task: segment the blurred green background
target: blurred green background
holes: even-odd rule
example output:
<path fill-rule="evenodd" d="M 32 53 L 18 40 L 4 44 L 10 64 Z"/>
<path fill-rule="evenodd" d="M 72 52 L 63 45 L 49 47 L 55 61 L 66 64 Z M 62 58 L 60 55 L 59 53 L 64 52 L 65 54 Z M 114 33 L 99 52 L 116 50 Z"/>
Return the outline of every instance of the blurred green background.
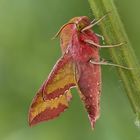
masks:
<path fill-rule="evenodd" d="M 85 15 L 93 18 L 91 10 L 89 7 L 87 0 L 8 0 L 0 0 L 0 140 L 78 140 L 76 139 L 85 140 L 136 140 L 140 139 L 140 130 L 134 125 L 135 118 L 127 97 L 121 85 L 121 82 L 118 77 L 115 68 L 109 67 L 102 67 L 103 87 L 101 101 L 101 116 L 97 123 L 94 131 L 91 130 L 87 115 L 83 106 L 75 89 L 73 91 L 73 99 L 70 105 L 70 108 L 57 119 L 47 122 L 42 123 L 34 127 L 30 128 L 27 121 L 28 109 L 32 99 L 38 89 L 49 73 L 56 61 L 61 55 L 58 39 L 52 41 L 51 39 L 61 26 L 71 18 L 77 16 Z M 139 46 L 140 20 L 138 14 L 140 11 L 139 4 L 140 6 L 140 1 L 122 0 L 116 1 L 116 5 L 129 37 L 138 58 L 140 58 L 139 54 L 140 50 Z M 101 55 L 105 58 L 109 58 L 107 50 L 102 50 Z"/>

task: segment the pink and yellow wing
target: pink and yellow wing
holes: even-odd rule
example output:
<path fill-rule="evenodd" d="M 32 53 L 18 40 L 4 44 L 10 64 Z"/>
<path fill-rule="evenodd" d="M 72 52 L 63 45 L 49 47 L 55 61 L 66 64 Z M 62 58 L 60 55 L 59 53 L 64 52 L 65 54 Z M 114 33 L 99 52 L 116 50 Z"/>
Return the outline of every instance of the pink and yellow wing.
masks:
<path fill-rule="evenodd" d="M 100 66 L 91 64 L 89 63 L 80 63 L 82 64 L 77 63 L 77 74 L 76 76 L 78 88 L 80 95 L 81 98 L 88 113 L 88 115 L 92 128 L 94 128 L 95 123 L 98 118 L 99 118 L 100 110 L 100 99 L 101 83 Z"/>
<path fill-rule="evenodd" d="M 70 92 L 70 88 L 74 86 L 75 86 L 75 80 L 72 60 L 68 55 L 64 55 L 63 57 L 59 59 L 52 71 L 48 79 L 43 85 L 34 98 L 30 107 L 29 112 L 29 122 L 30 126 L 34 125 L 40 122 L 49 120 L 54 118 L 60 115 L 60 113 L 64 111 L 67 107 L 68 109 L 68 104 L 72 96 Z"/>
<path fill-rule="evenodd" d="M 60 96 L 61 95 L 63 95 L 66 91 L 75 86 L 76 86 L 75 82 L 74 69 L 74 65 L 72 59 L 68 54 L 64 54 L 64 55 L 57 63 L 54 67 L 48 79 L 45 83 L 43 87 L 43 98 L 46 100 L 53 99 Z"/>

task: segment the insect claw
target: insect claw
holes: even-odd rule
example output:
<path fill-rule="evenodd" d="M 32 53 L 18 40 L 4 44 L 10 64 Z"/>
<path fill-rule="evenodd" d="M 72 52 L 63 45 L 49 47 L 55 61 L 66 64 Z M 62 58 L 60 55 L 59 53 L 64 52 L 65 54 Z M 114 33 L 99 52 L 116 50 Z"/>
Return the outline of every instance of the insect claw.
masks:
<path fill-rule="evenodd" d="M 104 36 L 96 33 L 96 36 L 100 37 L 102 40 L 104 42 L 105 38 L 104 40 Z M 104 43 L 102 43 L 104 44 L 106 43 Z"/>
<path fill-rule="evenodd" d="M 123 43 L 124 45 L 127 44 L 127 41 L 124 41 Z"/>

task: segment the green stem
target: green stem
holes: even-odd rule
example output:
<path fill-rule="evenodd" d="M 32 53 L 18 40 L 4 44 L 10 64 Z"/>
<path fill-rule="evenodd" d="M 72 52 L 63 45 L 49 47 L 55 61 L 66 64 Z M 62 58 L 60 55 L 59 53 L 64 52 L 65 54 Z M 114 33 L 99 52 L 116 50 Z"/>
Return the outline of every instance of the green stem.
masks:
<path fill-rule="evenodd" d="M 97 19 L 102 16 L 109 12 L 111 12 L 105 20 L 100 23 L 99 22 L 99 26 L 103 35 L 105 38 L 107 44 L 115 44 L 126 41 L 128 43 L 121 47 L 113 48 L 109 48 L 112 59 L 113 62 L 119 64 L 126 66 L 130 68 L 135 68 L 132 70 L 127 70 L 119 68 L 118 69 L 119 75 L 122 80 L 123 84 L 128 96 L 134 111 L 136 114 L 138 119 L 140 116 L 140 67 L 137 60 L 134 52 L 124 28 L 122 23 L 119 17 L 118 13 L 114 4 L 113 0 L 88 0 L 92 10 L 94 14 Z"/>

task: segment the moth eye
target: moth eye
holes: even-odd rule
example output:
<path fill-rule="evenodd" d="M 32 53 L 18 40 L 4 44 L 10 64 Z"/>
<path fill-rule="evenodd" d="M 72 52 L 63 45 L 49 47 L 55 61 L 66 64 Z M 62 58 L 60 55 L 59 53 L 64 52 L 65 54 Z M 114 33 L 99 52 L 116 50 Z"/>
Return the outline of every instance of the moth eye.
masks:
<path fill-rule="evenodd" d="M 78 24 L 76 25 L 79 32 L 81 30 L 84 28 L 84 24 L 80 23 L 82 24 Z"/>
<path fill-rule="evenodd" d="M 78 23 L 76 26 L 79 31 L 81 28 L 81 27 Z"/>

